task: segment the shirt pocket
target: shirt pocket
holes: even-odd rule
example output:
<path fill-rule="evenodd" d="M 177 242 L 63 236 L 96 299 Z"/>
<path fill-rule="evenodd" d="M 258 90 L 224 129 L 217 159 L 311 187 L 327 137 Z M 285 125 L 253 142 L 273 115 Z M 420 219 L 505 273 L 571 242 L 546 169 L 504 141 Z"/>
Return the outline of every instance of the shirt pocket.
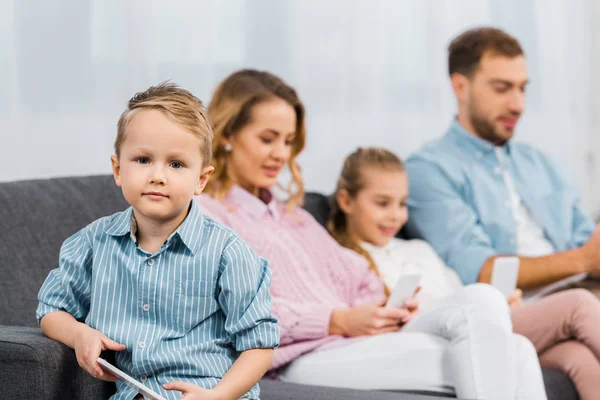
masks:
<path fill-rule="evenodd" d="M 208 319 L 219 310 L 216 292 L 217 288 L 216 281 L 177 280 L 175 288 L 175 299 L 174 322 L 179 331 L 188 332 L 196 327 Z"/>

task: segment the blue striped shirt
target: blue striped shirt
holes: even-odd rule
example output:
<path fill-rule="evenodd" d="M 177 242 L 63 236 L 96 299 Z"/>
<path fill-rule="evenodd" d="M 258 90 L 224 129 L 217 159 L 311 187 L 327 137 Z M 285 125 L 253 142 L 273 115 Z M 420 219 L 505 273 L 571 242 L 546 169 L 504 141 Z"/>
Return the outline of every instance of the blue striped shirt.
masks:
<path fill-rule="evenodd" d="M 176 380 L 188 382 L 206 388 L 213 388 L 233 364 L 241 351 L 257 348 L 273 348 L 279 345 L 279 330 L 271 309 L 271 297 L 269 291 L 271 272 L 267 261 L 261 258 L 232 230 L 201 214 L 193 201 L 188 216 L 157 252 L 149 254 L 137 246 L 132 225 L 132 208 L 97 220 L 66 240 L 60 251 L 59 267 L 50 272 L 39 293 L 38 320 L 52 311 L 64 311 L 114 340 L 127 346 L 126 350 L 116 353 L 116 366 L 168 399 L 180 399 L 180 392 L 164 390 L 161 385 Z M 135 391 L 118 381 L 117 392 L 111 399 L 133 399 Z M 256 384 L 244 397 L 259 399 L 259 388 Z"/>

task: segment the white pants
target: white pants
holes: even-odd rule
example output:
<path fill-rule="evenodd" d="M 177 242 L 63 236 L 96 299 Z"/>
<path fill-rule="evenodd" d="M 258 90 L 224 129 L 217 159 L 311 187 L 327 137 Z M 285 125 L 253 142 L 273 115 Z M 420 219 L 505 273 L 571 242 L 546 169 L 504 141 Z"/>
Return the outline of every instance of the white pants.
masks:
<path fill-rule="evenodd" d="M 537 354 L 533 346 L 526 338 L 512 333 L 512 324 L 506 299 L 495 288 L 485 284 L 475 284 L 466 287 L 436 303 L 432 310 L 414 319 L 399 332 L 367 337 L 337 348 L 318 350 L 302 356 L 291 363 L 280 375 L 281 380 L 305 384 L 375 390 L 426 390 L 444 393 L 454 393 L 460 398 L 487 400 L 546 400 L 546 395 Z"/>

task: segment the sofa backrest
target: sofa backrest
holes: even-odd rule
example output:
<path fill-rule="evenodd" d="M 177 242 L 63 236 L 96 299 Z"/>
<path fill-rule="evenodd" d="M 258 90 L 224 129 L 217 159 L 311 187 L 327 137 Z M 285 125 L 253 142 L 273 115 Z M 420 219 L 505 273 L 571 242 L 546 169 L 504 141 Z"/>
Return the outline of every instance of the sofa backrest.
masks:
<path fill-rule="evenodd" d="M 320 193 L 313 192 L 305 193 L 303 208 L 311 214 L 321 225 L 325 226 L 330 212 L 330 198 Z"/>
<path fill-rule="evenodd" d="M 49 271 L 57 267 L 60 248 L 64 240 L 98 218 L 123 210 L 128 206 L 110 174 L 101 176 L 73 177 L 0 183 L 0 325 L 29 326 L 37 326 L 35 315 L 37 304 L 37 294 Z M 317 193 L 307 193 L 304 206 L 321 224 L 325 223 L 329 209 L 327 196 Z"/>
<path fill-rule="evenodd" d="M 37 326 L 35 315 L 38 291 L 50 270 L 57 267 L 60 247 L 64 240 L 96 219 L 125 209 L 127 205 L 119 189 L 115 184 L 111 175 L 97 176 L 61 178 L 0 183 L 0 325 Z"/>

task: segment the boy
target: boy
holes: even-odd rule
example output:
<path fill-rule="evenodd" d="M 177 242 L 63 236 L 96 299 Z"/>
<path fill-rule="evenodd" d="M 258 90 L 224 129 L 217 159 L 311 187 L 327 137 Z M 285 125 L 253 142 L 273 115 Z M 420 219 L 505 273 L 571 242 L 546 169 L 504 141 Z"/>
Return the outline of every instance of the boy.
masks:
<path fill-rule="evenodd" d="M 116 379 L 101 369 L 96 360 L 103 350 L 115 350 L 117 367 L 169 399 L 181 398 L 177 391 L 183 392 L 186 399 L 259 399 L 258 381 L 270 366 L 273 350 L 279 343 L 279 331 L 271 311 L 270 285 L 271 273 L 267 262 L 261 258 L 231 230 L 200 214 L 192 198 L 203 190 L 213 169 L 209 164 L 211 156 L 212 129 L 200 100 L 187 91 L 172 84 L 165 83 L 133 96 L 119 121 L 114 154 L 111 158 L 114 177 L 130 207 L 124 211 L 95 221 L 65 241 L 60 252 L 59 268 L 51 271 L 40 291 L 37 317 L 45 335 L 74 349 L 80 366 L 95 378 L 112 381 Z M 117 392 L 111 399 L 136 399 L 136 391 L 117 380 Z"/>

